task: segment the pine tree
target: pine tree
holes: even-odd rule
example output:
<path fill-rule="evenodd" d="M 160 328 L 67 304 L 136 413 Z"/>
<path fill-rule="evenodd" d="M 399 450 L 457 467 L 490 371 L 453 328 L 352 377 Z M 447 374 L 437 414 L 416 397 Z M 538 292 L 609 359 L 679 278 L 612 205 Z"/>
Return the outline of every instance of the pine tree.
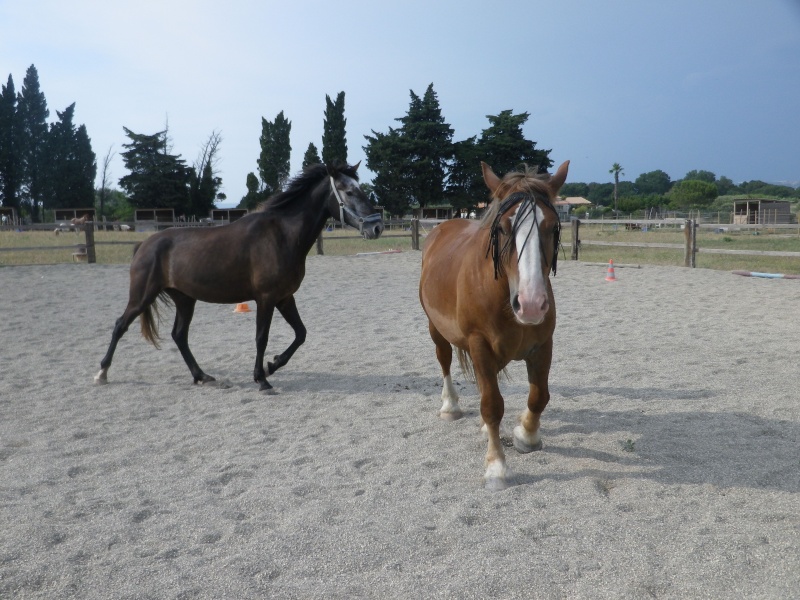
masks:
<path fill-rule="evenodd" d="M 506 110 L 497 115 L 486 115 L 491 127 L 483 130 L 477 145 L 483 161 L 490 165 L 496 173 L 506 173 L 517 168 L 523 163 L 531 167 L 538 167 L 540 172 L 546 172 L 553 164 L 549 156 L 550 150 L 536 150 L 536 142 L 525 139 L 522 129 L 530 114 L 526 112 L 514 115 L 512 110 Z"/>
<path fill-rule="evenodd" d="M 444 186 L 448 162 L 453 156 L 452 129 L 443 118 L 436 93 L 431 83 L 422 98 L 410 91 L 411 100 L 407 116 L 395 119 L 403 124 L 398 130 L 390 128 L 388 134 L 373 132 L 373 136 L 364 136 L 368 143 L 364 148 L 367 158 L 367 167 L 377 174 L 373 182 L 378 200 L 391 214 L 402 214 L 411 206 L 423 206 L 444 202 Z"/>
<path fill-rule="evenodd" d="M 347 162 L 346 121 L 344 116 L 345 102 L 345 95 L 343 91 L 338 94 L 335 102 L 331 101 L 330 97 L 326 94 L 326 109 L 324 115 L 322 146 L 322 161 L 326 164 L 332 164 L 338 161 Z"/>
<path fill-rule="evenodd" d="M 302 167 L 304 169 L 311 165 L 318 164 L 322 162 L 317 149 L 313 143 L 310 143 L 304 155 Z"/>
<path fill-rule="evenodd" d="M 282 190 L 289 177 L 291 148 L 290 142 L 291 122 L 286 119 L 282 110 L 277 116 L 274 122 L 270 122 L 262 117 L 262 133 L 260 139 L 261 152 L 257 162 L 263 191 L 269 196 Z"/>
<path fill-rule="evenodd" d="M 20 204 L 20 192 L 22 169 L 22 164 L 19 146 L 20 142 L 19 120 L 17 109 L 17 98 L 12 76 L 9 75 L 7 83 L 0 92 L 0 202 L 3 206 L 16 208 L 19 212 Z"/>
<path fill-rule="evenodd" d="M 131 142 L 122 146 L 128 149 L 121 154 L 124 163 L 130 173 L 119 180 L 120 185 L 128 194 L 130 204 L 136 208 L 173 208 L 179 214 L 187 214 L 189 207 L 189 198 L 188 191 L 190 172 L 180 155 L 173 155 L 168 152 L 168 138 L 166 130 L 151 135 L 137 134 L 127 128 L 122 127 Z"/>
<path fill-rule="evenodd" d="M 38 73 L 33 64 L 27 70 L 17 102 L 21 136 L 19 148 L 22 163 L 21 190 L 21 204 L 26 208 L 34 221 L 40 220 L 39 203 L 43 203 L 43 186 L 46 166 L 43 159 L 48 132 L 47 120 L 49 113 L 44 95 L 40 89 Z"/>
<path fill-rule="evenodd" d="M 51 125 L 43 155 L 47 166 L 42 183 L 42 197 L 45 208 L 82 208 L 94 206 L 94 181 L 96 174 L 96 159 L 84 124 L 77 129 L 73 123 L 75 106 L 74 102 L 62 112 L 56 111 L 59 120 Z"/>

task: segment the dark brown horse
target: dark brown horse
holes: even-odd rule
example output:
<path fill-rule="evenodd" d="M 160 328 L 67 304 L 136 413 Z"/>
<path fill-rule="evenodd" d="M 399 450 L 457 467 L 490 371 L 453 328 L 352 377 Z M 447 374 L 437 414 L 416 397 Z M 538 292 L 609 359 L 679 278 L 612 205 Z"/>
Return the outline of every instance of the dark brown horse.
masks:
<path fill-rule="evenodd" d="M 566 179 L 569 162 L 564 162 L 553 177 L 535 175 L 529 171 L 509 173 L 501 181 L 487 164 L 482 163 L 483 175 L 493 200 L 480 222 L 456 218 L 437 226 L 428 237 L 423 254 L 420 284 L 420 300 L 429 320 L 429 329 L 444 378 L 440 416 L 448 421 L 463 416 L 450 373 L 453 345 L 457 349 L 462 368 L 468 376 L 474 374 L 479 389 L 482 430 L 488 434 L 485 480 L 487 489 L 504 489 L 509 476 L 500 436 L 500 425 L 504 412 L 504 402 L 498 386 L 498 374 L 513 360 L 525 360 L 530 384 L 527 407 L 513 433 L 513 444 L 519 452 L 530 452 L 541 447 L 539 432 L 540 417 L 549 400 L 548 380 L 552 354 L 552 338 L 556 322 L 555 304 L 549 278 L 551 270 L 555 275 L 560 227 L 553 200 Z"/>
<path fill-rule="evenodd" d="M 294 295 L 304 278 L 306 257 L 330 216 L 360 230 L 367 239 L 379 238 L 383 230 L 383 221 L 358 185 L 357 165 L 313 165 L 289 183 L 287 190 L 270 197 L 258 210 L 228 225 L 210 228 L 171 228 L 152 235 L 135 249 L 130 271 L 130 288 L 128 306 L 115 324 L 110 345 L 95 379 L 96 383 L 105 383 L 117 343 L 136 317 L 141 315 L 141 330 L 144 337 L 158 347 L 157 316 L 158 300 L 175 304 L 176 312 L 172 336 L 190 370 L 195 383 L 207 383 L 215 380 L 199 367 L 188 346 L 188 332 L 197 301 L 234 304 L 254 300 L 257 306 L 256 355 L 254 378 L 262 390 L 271 389 L 263 363 L 275 307 L 294 330 L 295 338 L 288 348 L 266 365 L 270 375 L 287 362 L 305 339 L 306 331 L 295 304 Z"/>

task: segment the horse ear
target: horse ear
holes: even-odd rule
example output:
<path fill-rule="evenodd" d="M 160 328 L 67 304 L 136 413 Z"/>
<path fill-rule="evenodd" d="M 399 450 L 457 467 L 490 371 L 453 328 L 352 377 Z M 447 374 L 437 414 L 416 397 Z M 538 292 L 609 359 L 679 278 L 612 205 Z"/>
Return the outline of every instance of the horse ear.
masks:
<path fill-rule="evenodd" d="M 502 182 L 493 171 L 491 167 L 487 164 L 481 160 L 481 166 L 484 180 L 492 195 L 500 184 Z"/>
<path fill-rule="evenodd" d="M 357 171 L 360 165 L 360 162 L 362 161 L 360 161 L 357 163 L 352 167 L 353 171 Z"/>
<path fill-rule="evenodd" d="M 555 174 L 550 178 L 549 185 L 554 195 L 557 194 L 565 182 L 567 177 L 568 169 L 570 161 L 568 159 L 560 166 Z"/>

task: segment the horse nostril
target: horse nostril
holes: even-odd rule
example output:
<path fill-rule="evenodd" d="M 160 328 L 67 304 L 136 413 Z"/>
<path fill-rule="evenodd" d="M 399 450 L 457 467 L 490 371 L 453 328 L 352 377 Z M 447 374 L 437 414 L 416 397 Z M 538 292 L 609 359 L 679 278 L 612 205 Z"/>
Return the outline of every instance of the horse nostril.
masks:
<path fill-rule="evenodd" d="M 519 295 L 515 294 L 511 304 L 512 304 L 512 308 L 515 312 L 519 312 L 521 308 L 521 306 L 519 300 Z"/>

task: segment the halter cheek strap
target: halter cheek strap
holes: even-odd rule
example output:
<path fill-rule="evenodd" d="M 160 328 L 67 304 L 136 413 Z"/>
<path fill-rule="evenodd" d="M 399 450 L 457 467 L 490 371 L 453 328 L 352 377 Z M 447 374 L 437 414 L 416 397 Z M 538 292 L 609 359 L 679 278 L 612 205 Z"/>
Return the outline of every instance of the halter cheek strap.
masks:
<path fill-rule="evenodd" d="M 345 203 L 340 193 L 335 184 L 334 178 L 330 175 L 330 182 L 332 191 L 339 205 L 339 219 L 343 227 L 347 224 L 344 217 L 345 213 L 349 214 L 354 219 L 358 222 L 359 226 L 358 225 L 359 232 L 363 234 L 364 228 L 365 225 L 382 221 L 382 216 L 378 213 L 374 213 L 365 217 L 361 217 L 344 204 Z"/>

